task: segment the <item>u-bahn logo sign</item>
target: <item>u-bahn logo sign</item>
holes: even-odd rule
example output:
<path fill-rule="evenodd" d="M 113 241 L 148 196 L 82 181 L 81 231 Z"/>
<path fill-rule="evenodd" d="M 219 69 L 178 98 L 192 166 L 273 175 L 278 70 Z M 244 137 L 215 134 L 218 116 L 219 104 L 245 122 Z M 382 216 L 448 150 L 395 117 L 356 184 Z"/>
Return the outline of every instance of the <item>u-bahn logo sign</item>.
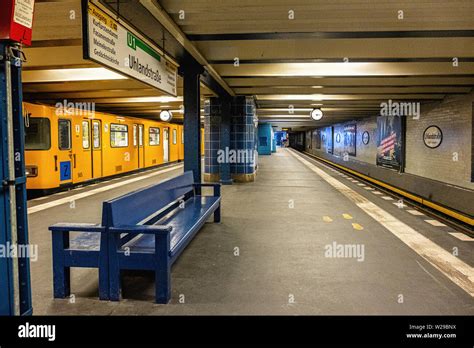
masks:
<path fill-rule="evenodd" d="M 177 68 L 173 63 L 167 60 L 149 43 L 122 20 L 118 21 L 101 8 L 89 0 L 83 9 L 83 32 L 84 58 L 89 59 L 129 77 L 143 82 L 174 96 L 177 96 Z"/>
<path fill-rule="evenodd" d="M 434 125 L 433 125 L 426 128 L 423 134 L 423 138 L 424 144 L 428 147 L 433 149 L 436 148 L 441 145 L 443 138 L 443 134 L 440 128 Z"/>

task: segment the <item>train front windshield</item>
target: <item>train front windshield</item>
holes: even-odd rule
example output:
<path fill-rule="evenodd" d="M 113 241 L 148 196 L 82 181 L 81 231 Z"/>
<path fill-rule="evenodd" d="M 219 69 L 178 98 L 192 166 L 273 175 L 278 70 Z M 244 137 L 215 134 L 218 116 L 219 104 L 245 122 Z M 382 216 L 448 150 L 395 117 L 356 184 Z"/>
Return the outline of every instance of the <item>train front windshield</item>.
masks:
<path fill-rule="evenodd" d="M 48 150 L 51 146 L 51 133 L 50 120 L 46 118 L 36 118 L 30 117 L 25 127 L 25 150 Z"/>

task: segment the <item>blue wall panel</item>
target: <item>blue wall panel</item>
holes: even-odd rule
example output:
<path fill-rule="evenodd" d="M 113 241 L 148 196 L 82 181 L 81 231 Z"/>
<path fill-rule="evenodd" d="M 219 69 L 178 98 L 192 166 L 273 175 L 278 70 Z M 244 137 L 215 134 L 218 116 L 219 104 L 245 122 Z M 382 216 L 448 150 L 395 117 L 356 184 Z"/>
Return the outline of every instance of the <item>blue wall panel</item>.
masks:
<path fill-rule="evenodd" d="M 272 134 L 272 128 L 271 124 L 259 124 L 258 129 L 258 154 L 261 155 L 271 155 L 272 151 L 272 143 L 273 139 Z"/>

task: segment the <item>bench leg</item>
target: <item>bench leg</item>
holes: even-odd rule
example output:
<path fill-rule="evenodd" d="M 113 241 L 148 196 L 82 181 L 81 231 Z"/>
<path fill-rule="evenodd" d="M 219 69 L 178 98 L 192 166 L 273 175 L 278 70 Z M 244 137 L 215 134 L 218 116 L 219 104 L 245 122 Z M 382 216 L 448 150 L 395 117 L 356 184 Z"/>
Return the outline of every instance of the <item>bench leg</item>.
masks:
<path fill-rule="evenodd" d="M 109 272 L 108 276 L 109 284 L 109 299 L 112 301 L 120 301 L 121 297 L 121 276 L 119 260 L 119 256 L 117 251 L 119 243 L 120 235 L 118 234 L 114 234 L 109 237 Z"/>
<path fill-rule="evenodd" d="M 120 301 L 121 299 L 121 283 L 120 270 L 116 269 L 112 269 L 112 267 L 111 267 L 109 275 L 109 286 L 110 284 L 109 293 L 109 299 L 112 301 Z"/>
<path fill-rule="evenodd" d="M 70 267 L 54 267 L 54 286 L 53 284 L 54 292 L 54 298 L 64 298 L 70 296 Z"/>
<path fill-rule="evenodd" d="M 109 267 L 108 246 L 109 248 L 108 241 L 108 233 L 101 233 L 100 247 L 99 268 L 99 300 L 110 300 L 109 289 Z"/>
<path fill-rule="evenodd" d="M 54 298 L 64 298 L 70 295 L 70 268 L 64 266 L 64 256 L 64 249 L 69 248 L 69 232 L 57 231 L 52 232 L 53 260 L 53 286 Z"/>
<path fill-rule="evenodd" d="M 215 223 L 219 223 L 221 220 L 221 207 L 220 204 L 216 210 L 215 209 L 214 216 L 214 221 Z"/>
<path fill-rule="evenodd" d="M 156 259 L 155 280 L 156 303 L 163 304 L 167 304 L 171 297 L 171 267 L 169 255 L 170 245 L 170 233 L 164 234 L 155 234 L 155 255 Z"/>

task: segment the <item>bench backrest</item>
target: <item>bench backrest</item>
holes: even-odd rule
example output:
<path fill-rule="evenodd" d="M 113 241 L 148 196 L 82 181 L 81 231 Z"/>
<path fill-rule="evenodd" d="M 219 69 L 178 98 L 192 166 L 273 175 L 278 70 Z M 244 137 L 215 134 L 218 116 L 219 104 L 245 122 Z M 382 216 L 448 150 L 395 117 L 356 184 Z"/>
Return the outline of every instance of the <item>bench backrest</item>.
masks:
<path fill-rule="evenodd" d="M 147 187 L 104 202 L 103 205 L 103 224 L 108 226 L 135 225 L 161 210 L 184 195 L 192 193 L 194 180 L 192 171 L 188 171 L 183 174 L 160 183 L 152 185 Z"/>

